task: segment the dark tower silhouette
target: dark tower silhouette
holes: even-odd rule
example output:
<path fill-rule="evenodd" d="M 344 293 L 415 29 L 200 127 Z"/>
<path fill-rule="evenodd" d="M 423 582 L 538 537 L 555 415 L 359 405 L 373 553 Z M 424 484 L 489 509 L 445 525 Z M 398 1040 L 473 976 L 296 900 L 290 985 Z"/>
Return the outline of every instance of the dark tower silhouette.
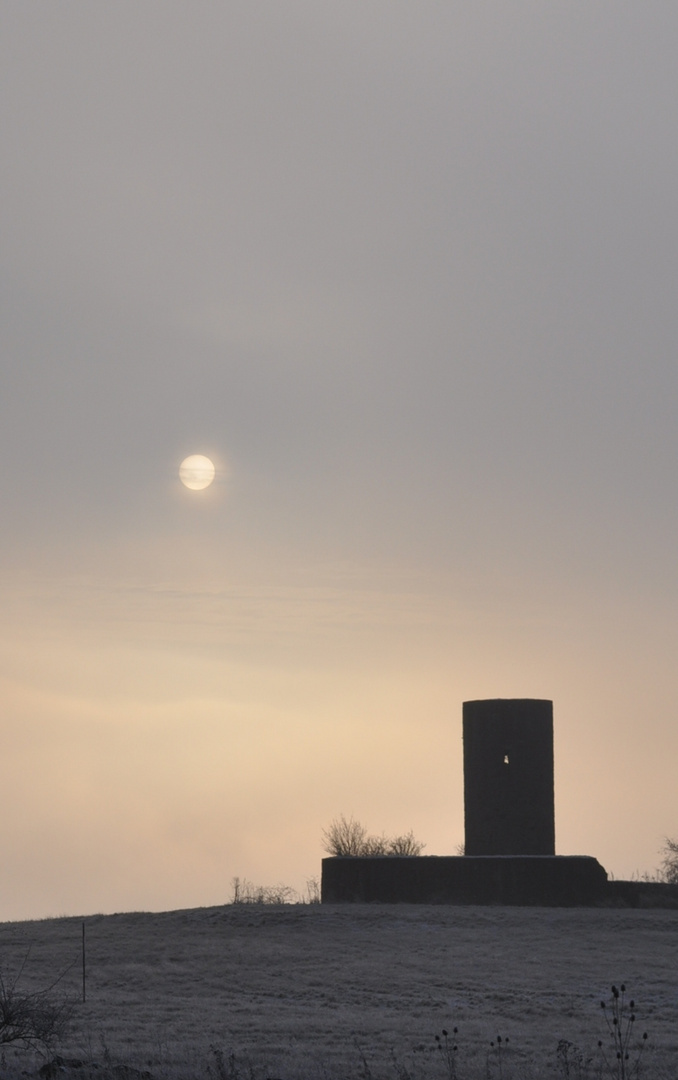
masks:
<path fill-rule="evenodd" d="M 553 706 L 551 701 L 536 699 L 495 699 L 464 702 L 463 708 L 464 789 L 465 809 L 465 855 L 470 856 L 488 856 L 555 855 L 553 724 Z"/>

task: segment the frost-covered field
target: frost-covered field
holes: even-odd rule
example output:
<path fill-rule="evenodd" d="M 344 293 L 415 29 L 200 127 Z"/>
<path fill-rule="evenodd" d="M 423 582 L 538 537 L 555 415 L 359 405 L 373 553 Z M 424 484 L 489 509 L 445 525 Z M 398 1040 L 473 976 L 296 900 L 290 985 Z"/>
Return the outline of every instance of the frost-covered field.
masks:
<path fill-rule="evenodd" d="M 497 908 L 436 906 L 264 906 L 244 905 L 155 914 L 127 914 L 86 918 L 87 1001 L 77 1007 L 70 1045 L 61 1052 L 98 1063 L 107 1057 L 148 1069 L 158 1077 L 218 1075 L 218 1061 L 210 1046 L 224 1050 L 226 1070 L 231 1052 L 239 1075 L 282 1078 L 351 1077 L 400 1080 L 449 1076 L 434 1035 L 457 1026 L 459 1078 L 500 1074 L 489 1044 L 498 1034 L 509 1041 L 503 1076 L 561 1077 L 555 1048 L 562 1039 L 592 1055 L 605 1032 L 600 1004 L 613 983 L 625 982 L 636 1001 L 638 1034 L 650 1033 L 644 1076 L 678 1077 L 678 912 L 662 910 Z M 77 997 L 81 992 L 81 920 L 60 919 L 0 925 L 0 959 L 6 975 L 15 971 L 31 945 L 21 985 L 43 985 L 73 963 L 59 987 Z"/>

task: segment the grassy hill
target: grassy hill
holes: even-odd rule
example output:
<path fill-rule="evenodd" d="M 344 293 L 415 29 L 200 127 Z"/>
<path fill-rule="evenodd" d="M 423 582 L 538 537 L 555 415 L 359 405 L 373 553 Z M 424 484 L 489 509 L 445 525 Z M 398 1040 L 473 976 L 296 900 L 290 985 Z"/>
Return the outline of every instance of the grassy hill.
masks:
<path fill-rule="evenodd" d="M 487 1076 L 578 1077 L 577 1057 L 597 1059 L 597 1040 L 608 1042 L 600 1001 L 610 997 L 610 984 L 625 982 L 636 1002 L 638 1034 L 650 1033 L 643 1064 L 645 1076 L 678 1077 L 678 912 L 662 910 L 502 908 L 393 905 L 295 906 L 237 905 L 155 914 L 136 913 L 86 917 L 87 969 L 86 1002 L 76 1004 L 70 1041 L 59 1052 L 91 1064 L 120 1063 L 151 1071 L 154 1077 L 279 1078 L 283 1080 L 361 1077 L 365 1080 L 449 1080 L 453 1066 L 460 1080 Z M 25 963 L 19 986 L 41 988 L 65 971 L 56 991 L 81 999 L 81 919 L 59 919 L 0 925 L 0 961 L 7 979 Z M 435 1035 L 456 1027 L 458 1050 L 451 1065 L 439 1050 Z M 7 1051 L 0 1078 L 38 1065 Z M 502 1036 L 502 1060 L 497 1056 L 496 1036 Z M 600 1075 L 592 1063 L 587 1076 Z"/>

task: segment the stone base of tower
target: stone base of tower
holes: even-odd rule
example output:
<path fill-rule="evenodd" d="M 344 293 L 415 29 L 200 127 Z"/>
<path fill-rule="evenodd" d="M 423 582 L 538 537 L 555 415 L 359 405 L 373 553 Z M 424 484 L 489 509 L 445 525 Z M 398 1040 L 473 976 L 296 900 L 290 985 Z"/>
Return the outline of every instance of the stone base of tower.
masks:
<path fill-rule="evenodd" d="M 595 858 L 583 856 L 422 856 L 407 857 L 381 856 L 377 857 L 335 857 L 323 859 L 321 893 L 322 903 L 354 902 L 560 906 L 586 906 L 605 902 L 608 881 L 606 871 Z"/>

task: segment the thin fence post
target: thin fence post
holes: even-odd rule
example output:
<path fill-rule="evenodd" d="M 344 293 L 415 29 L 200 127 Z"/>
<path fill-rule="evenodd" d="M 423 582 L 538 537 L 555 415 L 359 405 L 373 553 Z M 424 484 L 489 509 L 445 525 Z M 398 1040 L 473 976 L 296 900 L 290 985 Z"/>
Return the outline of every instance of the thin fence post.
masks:
<path fill-rule="evenodd" d="M 85 923 L 83 920 L 82 925 L 82 1000 L 84 1004 L 86 1000 L 86 954 L 85 931 Z"/>

